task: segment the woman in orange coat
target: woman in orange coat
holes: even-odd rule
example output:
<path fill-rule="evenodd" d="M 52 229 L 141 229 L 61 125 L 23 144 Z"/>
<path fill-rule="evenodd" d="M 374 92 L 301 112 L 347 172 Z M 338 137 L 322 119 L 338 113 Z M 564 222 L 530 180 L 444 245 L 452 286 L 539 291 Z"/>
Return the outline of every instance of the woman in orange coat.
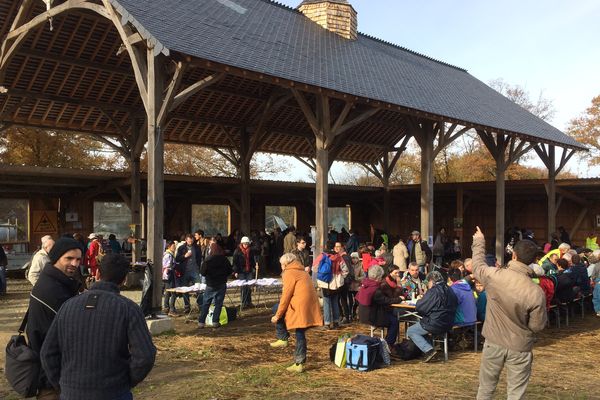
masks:
<path fill-rule="evenodd" d="M 271 320 L 276 325 L 277 341 L 270 343 L 271 347 L 284 347 L 288 345 L 289 334 L 288 329 L 295 329 L 296 342 L 295 363 L 286 369 L 291 372 L 303 372 L 306 359 L 307 348 L 305 332 L 308 328 L 322 325 L 322 317 L 317 295 L 309 274 L 305 272 L 304 267 L 292 253 L 286 253 L 280 259 L 282 271 L 283 287 L 280 302 L 273 307 L 274 315 Z"/>

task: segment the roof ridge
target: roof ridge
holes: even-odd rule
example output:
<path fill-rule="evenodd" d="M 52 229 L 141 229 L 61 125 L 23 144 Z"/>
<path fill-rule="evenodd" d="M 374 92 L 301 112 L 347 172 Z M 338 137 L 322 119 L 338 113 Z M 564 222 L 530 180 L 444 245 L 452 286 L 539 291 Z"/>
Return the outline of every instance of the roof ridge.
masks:
<path fill-rule="evenodd" d="M 358 31 L 358 34 L 367 38 L 384 44 L 410 53 L 429 60 L 458 70 L 463 72 L 468 73 L 468 70 L 432 57 L 407 48 L 383 39 L 378 38 L 374 36 L 364 33 Z"/>

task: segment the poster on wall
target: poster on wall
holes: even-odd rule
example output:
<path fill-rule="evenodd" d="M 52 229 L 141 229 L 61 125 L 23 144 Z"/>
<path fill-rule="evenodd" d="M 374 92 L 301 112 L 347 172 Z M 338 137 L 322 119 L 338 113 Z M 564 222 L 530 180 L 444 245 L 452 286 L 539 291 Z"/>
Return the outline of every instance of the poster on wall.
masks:
<path fill-rule="evenodd" d="M 65 215 L 65 221 L 68 222 L 77 222 L 78 220 L 78 213 L 74 212 L 66 212 Z"/>
<path fill-rule="evenodd" d="M 33 210 L 32 213 L 32 232 L 35 234 L 54 234 L 58 233 L 57 214 L 56 210 L 43 210 L 37 211 Z"/>

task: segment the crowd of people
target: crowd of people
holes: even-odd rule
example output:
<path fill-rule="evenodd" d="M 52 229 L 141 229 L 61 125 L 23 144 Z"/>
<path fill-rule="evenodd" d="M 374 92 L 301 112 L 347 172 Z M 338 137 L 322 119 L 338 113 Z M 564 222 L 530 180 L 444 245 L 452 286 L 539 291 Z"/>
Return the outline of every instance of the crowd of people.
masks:
<path fill-rule="evenodd" d="M 165 289 L 203 283 L 207 285 L 199 301 L 198 328 L 218 327 L 228 279 L 252 280 L 261 274 L 281 273 L 283 285 L 281 298 L 271 311 L 277 339 L 269 345 L 274 348 L 288 346 L 291 330 L 295 330 L 296 349 L 293 362 L 288 371 L 304 372 L 307 355 L 306 330 L 311 328 L 334 330 L 343 325 L 359 323 L 387 329 L 385 340 L 391 348 L 398 340 L 399 323 L 403 310 L 393 306 L 410 300 L 420 318 L 407 329 L 407 335 L 423 354 L 423 362 L 434 360 L 438 355 L 431 342 L 431 336 L 445 333 L 457 326 L 468 327 L 483 321 L 484 346 L 478 398 L 491 398 L 504 365 L 510 365 L 511 377 L 508 390 L 517 398 L 522 398 L 531 370 L 531 351 L 535 334 L 546 326 L 548 309 L 554 304 L 565 304 L 592 293 L 595 312 L 600 315 L 600 250 L 583 247 L 574 249 L 571 244 L 556 239 L 539 247 L 530 236 L 511 235 L 507 239 L 507 265 L 489 263 L 483 235 L 479 229 L 473 238 L 473 258 L 460 259 L 460 244 L 446 237 L 443 228 L 438 233 L 431 248 L 418 231 L 413 231 L 405 242 L 373 228 L 366 241 L 361 240 L 355 230 L 330 233 L 327 249 L 320 254 L 309 255 L 310 238 L 290 227 L 287 231 L 268 235 L 257 243 L 249 237 L 234 233 L 233 244 L 219 236 L 207 237 L 202 230 L 181 236 L 180 241 L 167 240 L 162 263 L 162 276 Z M 86 378 L 80 369 L 89 362 L 78 349 L 88 346 L 93 333 L 108 329 L 132 330 L 122 341 L 93 344 L 109 350 L 108 361 L 98 368 L 108 368 L 128 358 L 137 360 L 129 371 L 112 372 L 115 398 L 131 398 L 131 390 L 152 368 L 155 351 L 139 307 L 117 294 L 129 270 L 129 261 L 121 254 L 124 250 L 111 234 L 106 242 L 97 234 L 89 234 L 87 244 L 80 235 L 58 238 L 42 237 L 40 250 L 33 256 L 28 276 L 33 286 L 28 314 L 27 333 L 32 348 L 40 354 L 44 369 L 39 380 L 40 398 L 57 398 L 59 388 L 65 398 L 78 398 L 82 389 L 73 377 Z M 178 316 L 175 293 L 165 290 L 163 308 L 170 316 Z M 242 287 L 240 295 L 241 308 L 252 307 L 252 294 L 248 287 Z M 280 239 L 282 255 L 264 250 Z M 91 382 L 85 389 L 87 394 L 103 389 Z M 67 344 L 61 332 L 68 332 L 78 337 Z M 190 298 L 183 295 L 184 312 L 190 312 Z M 278 256 L 276 270 L 266 256 Z M 206 321 L 211 305 L 214 309 L 212 321 Z M 74 361 L 66 365 L 60 361 L 63 355 Z M 91 287 L 84 277 L 94 277 Z"/>

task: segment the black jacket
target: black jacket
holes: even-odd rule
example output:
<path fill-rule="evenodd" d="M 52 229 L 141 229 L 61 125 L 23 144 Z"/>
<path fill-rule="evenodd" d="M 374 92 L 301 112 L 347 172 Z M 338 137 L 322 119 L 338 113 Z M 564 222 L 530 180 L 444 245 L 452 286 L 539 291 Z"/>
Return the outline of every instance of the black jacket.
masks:
<path fill-rule="evenodd" d="M 233 254 L 233 271 L 236 273 L 241 273 L 245 272 L 245 259 L 244 255 L 239 246 L 235 250 Z M 256 257 L 254 253 L 250 247 L 250 252 L 249 256 L 250 260 L 250 270 L 249 272 L 254 273 L 254 269 L 256 264 Z"/>
<path fill-rule="evenodd" d="M 30 296 L 28 321 L 26 327 L 26 331 L 30 346 L 33 350 L 39 354 L 46 336 L 55 317 L 55 311 L 58 312 L 64 302 L 76 295 L 78 292 L 80 282 L 69 277 L 48 262 L 41 273 L 38 280 L 32 290 L 31 294 L 46 304 L 46 305 Z M 50 386 L 44 373 L 40 378 L 40 388 L 49 388 Z"/>
<path fill-rule="evenodd" d="M 364 306 L 359 304 L 359 321 L 362 323 L 371 325 L 377 327 L 388 327 L 390 322 L 389 320 L 390 304 L 399 303 L 403 300 L 399 297 L 387 297 L 385 293 L 379 286 L 375 292 L 370 306 Z"/>
<path fill-rule="evenodd" d="M 558 301 L 563 303 L 572 301 L 575 297 L 575 293 L 573 289 L 574 285 L 573 274 L 567 273 L 563 272 L 559 272 L 556 276 L 557 281 L 555 289 L 555 297 Z"/>
<path fill-rule="evenodd" d="M 232 274 L 233 270 L 231 264 L 225 255 L 214 255 L 206 257 L 200 268 L 200 274 L 206 277 L 206 284 L 210 287 L 220 287 L 226 284 L 228 277 Z"/>
<path fill-rule="evenodd" d="M 575 286 L 579 287 L 581 292 L 584 294 L 589 294 L 591 290 L 590 279 L 587 273 L 587 269 L 582 263 L 577 265 L 572 265 L 568 273 L 571 274 L 572 279 Z"/>
<path fill-rule="evenodd" d="M 188 260 L 184 257 L 187 251 L 187 243 L 180 246 L 177 250 L 175 256 L 175 263 L 180 264 L 186 264 Z M 196 263 L 198 268 L 200 268 L 202 261 L 202 252 L 199 246 L 194 242 L 191 247 L 194 254 Z"/>
<path fill-rule="evenodd" d="M 426 292 L 421 300 L 416 303 L 416 311 L 422 318 L 420 321 L 422 328 L 433 334 L 440 334 L 446 332 L 452 328 L 456 310 L 458 303 L 456 296 L 450 288 L 444 283 L 438 283 Z"/>
<path fill-rule="evenodd" d="M 91 400 L 111 399 L 123 394 L 142 381 L 152 369 L 155 359 L 156 350 L 139 306 L 129 299 L 120 295 L 117 285 L 111 282 L 99 281 L 94 284 L 90 290 L 64 303 L 55 319 L 47 335 L 41 354 L 41 362 L 50 382 L 61 390 L 61 399 L 70 400 L 86 399 Z"/>

